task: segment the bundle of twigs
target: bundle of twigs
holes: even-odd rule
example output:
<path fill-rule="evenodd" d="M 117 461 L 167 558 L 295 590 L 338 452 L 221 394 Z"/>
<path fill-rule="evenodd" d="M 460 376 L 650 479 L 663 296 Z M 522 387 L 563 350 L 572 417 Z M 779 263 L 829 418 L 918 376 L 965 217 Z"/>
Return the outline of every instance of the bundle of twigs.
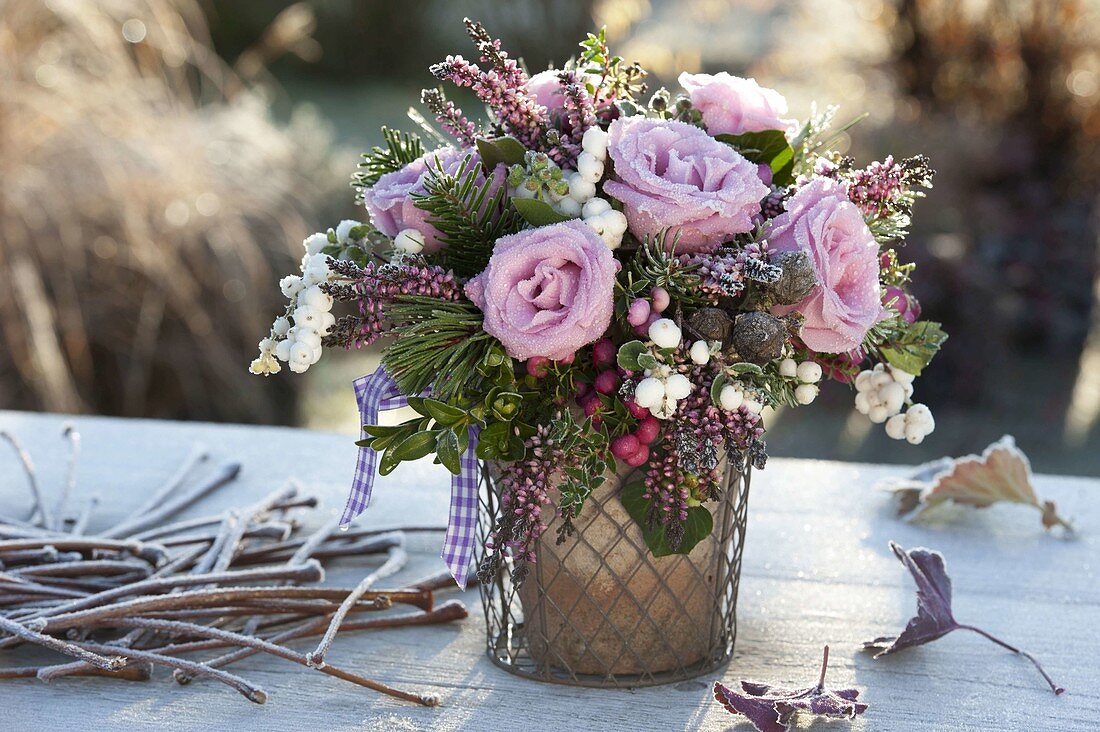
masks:
<path fill-rule="evenodd" d="M 126 680 L 149 680 L 154 666 L 170 667 L 178 684 L 204 677 L 222 682 L 257 704 L 266 702 L 266 692 L 224 667 L 259 652 L 269 654 L 401 699 L 427 705 L 439 703 L 435 696 L 396 689 L 325 662 L 325 656 L 338 632 L 442 623 L 466 617 L 465 607 L 456 599 L 434 606 L 433 590 L 454 585 L 444 572 L 399 589 L 375 589 L 375 585 L 406 565 L 405 532 L 440 530 L 435 527 L 339 531 L 333 519 L 309 535 L 299 535 L 297 514 L 317 506 L 292 483 L 250 506 L 218 514 L 164 523 L 202 497 L 236 479 L 239 464 L 211 465 L 209 453 L 197 447 L 170 479 L 125 519 L 94 535 L 85 535 L 97 501 L 91 497 L 72 511 L 79 434 L 67 427 L 70 456 L 67 479 L 55 502 L 46 501 L 29 454 L 12 434 L 0 430 L 0 437 L 14 448 L 23 465 L 33 499 L 33 510 L 26 518 L 0 516 L 0 652 L 33 643 L 72 658 L 66 663 L 0 669 L 0 678 L 36 677 L 46 682 L 68 675 L 94 675 Z M 385 554 L 385 560 L 353 588 L 321 587 L 324 559 Z M 286 646 L 289 640 L 320 635 L 316 648 L 305 655 Z M 400 604 L 412 610 L 385 613 Z"/>

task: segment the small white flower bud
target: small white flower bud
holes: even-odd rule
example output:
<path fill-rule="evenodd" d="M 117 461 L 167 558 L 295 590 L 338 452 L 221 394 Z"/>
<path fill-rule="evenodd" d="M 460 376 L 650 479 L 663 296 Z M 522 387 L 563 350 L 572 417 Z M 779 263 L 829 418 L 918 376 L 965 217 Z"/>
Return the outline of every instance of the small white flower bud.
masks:
<path fill-rule="evenodd" d="M 425 237 L 420 231 L 411 228 L 407 228 L 400 231 L 394 238 L 394 248 L 399 251 L 411 254 L 416 254 L 423 250 L 425 242 Z"/>
<path fill-rule="evenodd" d="M 822 379 L 822 371 L 821 367 L 818 363 L 811 361 L 806 361 L 798 364 L 796 374 L 799 381 L 805 384 L 816 384 Z"/>
<path fill-rule="evenodd" d="M 320 254 L 322 249 L 330 244 L 326 234 L 322 233 L 315 233 L 306 238 L 302 243 L 308 255 Z"/>
<path fill-rule="evenodd" d="M 794 395 L 797 402 L 801 405 L 807 405 L 813 402 L 819 394 L 819 387 L 815 384 L 806 384 L 802 384 L 795 388 Z"/>
<path fill-rule="evenodd" d="M 342 220 L 337 226 L 335 230 L 336 236 L 340 243 L 346 243 L 352 229 L 361 225 L 360 222 L 352 220 Z"/>
<path fill-rule="evenodd" d="M 582 210 L 582 217 L 586 219 L 592 218 L 612 209 L 610 202 L 606 199 L 595 197 L 585 203 Z"/>
<path fill-rule="evenodd" d="M 583 152 L 578 156 L 577 163 L 577 171 L 583 179 L 594 184 L 599 182 L 603 175 L 604 171 L 604 163 L 589 152 Z"/>
<path fill-rule="evenodd" d="M 888 419 L 885 424 L 885 431 L 890 438 L 897 440 L 905 439 L 907 426 L 905 415 L 897 414 Z"/>
<path fill-rule="evenodd" d="M 674 348 L 680 344 L 681 338 L 681 333 L 680 329 L 672 319 L 662 318 L 655 321 L 649 326 L 648 333 L 649 339 L 653 341 L 656 346 L 663 349 Z"/>
<path fill-rule="evenodd" d="M 785 358 L 780 363 L 778 369 L 781 376 L 788 378 L 795 378 L 797 374 L 798 364 L 793 358 Z"/>
<path fill-rule="evenodd" d="M 733 411 L 739 408 L 745 402 L 745 396 L 743 390 L 737 386 L 731 384 L 723 386 L 719 394 L 719 401 L 720 405 L 724 410 Z"/>
<path fill-rule="evenodd" d="M 691 360 L 698 365 L 706 365 L 710 359 L 710 348 L 708 343 L 703 340 L 698 340 L 693 343 L 689 352 Z"/>
<path fill-rule="evenodd" d="M 288 275 L 279 281 L 280 291 L 288 298 L 294 298 L 303 288 L 302 277 L 295 275 Z"/>
<path fill-rule="evenodd" d="M 669 376 L 665 383 L 665 391 L 666 395 L 669 399 L 676 400 L 687 398 L 690 394 L 692 390 L 692 385 L 689 379 L 683 374 L 676 373 Z"/>
<path fill-rule="evenodd" d="M 658 407 L 666 395 L 665 384 L 660 380 L 653 377 L 647 377 L 637 384 L 635 389 L 634 400 L 639 406 L 646 408 Z"/>

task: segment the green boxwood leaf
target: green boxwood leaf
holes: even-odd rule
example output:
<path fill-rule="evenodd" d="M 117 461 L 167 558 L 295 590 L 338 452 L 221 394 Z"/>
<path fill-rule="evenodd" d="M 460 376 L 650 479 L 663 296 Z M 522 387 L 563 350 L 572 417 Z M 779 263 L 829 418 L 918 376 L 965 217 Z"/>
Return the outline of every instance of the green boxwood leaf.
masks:
<path fill-rule="evenodd" d="M 562 222 L 572 218 L 559 213 L 544 201 L 532 198 L 524 198 L 512 197 L 511 201 L 514 207 L 527 222 L 533 226 L 539 227 Z"/>
<path fill-rule="evenodd" d="M 500 163 L 508 165 L 523 163 L 525 158 L 526 149 L 517 139 L 507 136 L 489 139 L 480 138 L 475 141 L 486 174 L 490 173 Z"/>
<path fill-rule="evenodd" d="M 436 453 L 439 460 L 452 474 L 458 475 L 461 471 L 461 452 L 459 448 L 459 440 L 457 434 L 452 430 L 448 429 L 440 432 L 436 444 Z"/>
<path fill-rule="evenodd" d="M 639 355 L 637 361 L 639 368 L 646 370 L 646 369 L 650 370 L 658 368 L 660 364 L 656 357 L 647 351 Z"/>
<path fill-rule="evenodd" d="M 459 408 L 435 399 L 423 399 L 423 406 L 427 414 L 440 424 L 447 427 L 453 427 L 463 421 L 467 415 L 465 411 Z"/>
<path fill-rule="evenodd" d="M 644 480 L 641 476 L 624 484 L 620 493 L 620 499 L 629 514 L 641 528 L 647 546 L 656 558 L 673 554 L 688 554 L 704 538 L 713 531 L 713 518 L 709 510 L 702 506 L 689 507 L 683 539 L 678 549 L 673 550 L 667 541 L 665 527 L 659 524 L 650 529 L 647 524 L 647 514 L 650 502 L 642 496 L 645 491 Z"/>
<path fill-rule="evenodd" d="M 731 370 L 738 374 L 747 373 L 756 374 L 758 375 L 763 373 L 762 368 L 758 365 L 746 362 L 742 362 L 731 365 Z"/>
<path fill-rule="evenodd" d="M 756 132 L 749 132 L 738 135 L 724 134 L 716 135 L 714 139 L 730 145 L 750 161 L 760 164 L 768 164 L 772 172 L 774 184 L 784 186 L 793 182 L 793 165 L 794 151 L 782 130 L 767 130 Z"/>
<path fill-rule="evenodd" d="M 630 371 L 636 371 L 641 370 L 639 363 L 639 356 L 647 352 L 647 348 L 643 342 L 638 340 L 634 340 L 626 343 L 621 346 L 617 355 L 617 362 L 620 367 Z"/>
<path fill-rule="evenodd" d="M 417 432 L 405 438 L 392 449 L 393 458 L 399 462 L 414 460 L 424 457 L 433 452 L 437 441 L 438 430 Z"/>

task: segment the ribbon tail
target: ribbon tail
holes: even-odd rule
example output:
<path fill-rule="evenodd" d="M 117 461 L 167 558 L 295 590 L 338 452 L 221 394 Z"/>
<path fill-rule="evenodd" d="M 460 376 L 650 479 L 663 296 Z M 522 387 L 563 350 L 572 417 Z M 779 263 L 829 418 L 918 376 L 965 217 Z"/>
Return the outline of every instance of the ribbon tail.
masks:
<path fill-rule="evenodd" d="M 478 512 L 479 464 L 475 454 L 477 442 L 477 432 L 471 428 L 469 445 L 461 458 L 460 474 L 452 476 L 449 518 L 441 556 L 460 589 L 465 590 L 476 543 L 476 532 Z"/>
<path fill-rule="evenodd" d="M 380 365 L 373 374 L 360 377 L 353 382 L 362 425 L 377 424 L 380 407 L 391 408 L 395 400 L 401 398 L 396 383 Z M 360 447 L 352 486 L 340 522 L 341 526 L 345 526 L 365 510 L 369 504 L 377 467 L 378 453 L 369 447 Z M 366 434 L 362 433 L 361 438 L 367 438 Z"/>

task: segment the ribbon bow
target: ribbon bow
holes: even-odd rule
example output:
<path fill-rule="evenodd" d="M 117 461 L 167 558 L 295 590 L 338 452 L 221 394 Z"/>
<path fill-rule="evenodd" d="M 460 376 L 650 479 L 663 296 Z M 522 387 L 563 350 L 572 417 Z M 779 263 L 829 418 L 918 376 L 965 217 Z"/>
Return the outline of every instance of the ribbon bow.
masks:
<path fill-rule="evenodd" d="M 475 535 L 478 510 L 478 490 L 479 466 L 475 453 L 478 435 L 471 429 L 469 445 L 461 457 L 459 474 L 452 476 L 449 516 L 441 556 L 459 587 L 465 589 L 476 539 Z M 377 424 L 379 411 L 399 408 L 407 405 L 407 398 L 399 390 L 396 383 L 380 365 L 373 374 L 362 376 L 353 382 L 362 425 Z M 371 448 L 363 447 L 359 452 L 354 478 L 340 524 L 345 526 L 365 510 L 369 503 L 375 477 L 378 453 Z"/>

